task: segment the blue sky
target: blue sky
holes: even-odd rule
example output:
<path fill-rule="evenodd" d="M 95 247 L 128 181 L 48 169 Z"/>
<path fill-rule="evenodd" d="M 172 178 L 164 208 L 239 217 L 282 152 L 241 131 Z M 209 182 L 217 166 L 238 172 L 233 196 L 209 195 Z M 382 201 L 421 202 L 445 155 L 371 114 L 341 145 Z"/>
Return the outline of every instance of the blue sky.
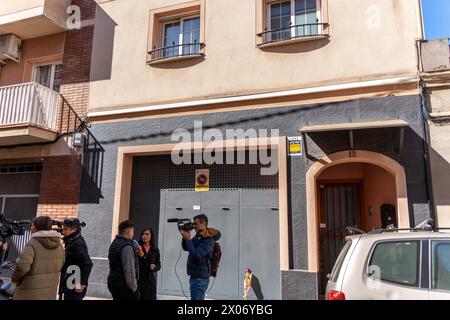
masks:
<path fill-rule="evenodd" d="M 439 38 L 450 38 L 450 0 L 422 0 L 423 14 L 424 18 L 425 30 L 425 37 L 429 40 Z"/>

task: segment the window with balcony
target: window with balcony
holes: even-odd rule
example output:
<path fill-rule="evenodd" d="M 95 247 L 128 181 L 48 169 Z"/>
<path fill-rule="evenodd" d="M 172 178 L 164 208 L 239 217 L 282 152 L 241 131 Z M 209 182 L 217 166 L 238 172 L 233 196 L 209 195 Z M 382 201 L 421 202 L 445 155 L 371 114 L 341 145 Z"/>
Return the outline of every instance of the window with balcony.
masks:
<path fill-rule="evenodd" d="M 260 7 L 262 20 L 262 31 L 258 33 L 258 46 L 273 45 L 287 42 L 311 40 L 327 36 L 327 29 L 328 25 L 325 21 L 324 16 L 324 4 L 327 0 L 285 0 L 283 1 L 263 1 Z"/>
<path fill-rule="evenodd" d="M 148 63 L 153 64 L 178 60 L 189 59 L 202 56 L 204 54 L 203 31 L 204 26 L 202 10 L 204 0 L 186 3 L 182 5 L 159 9 L 152 11 L 151 15 L 150 32 L 150 39 L 151 46 L 149 49 Z"/>
<path fill-rule="evenodd" d="M 165 23 L 164 24 L 162 39 L 163 47 L 164 49 L 160 51 L 160 58 L 165 58 L 196 54 L 200 53 L 200 17 L 190 17 L 188 18 L 183 18 L 178 20 Z"/>
<path fill-rule="evenodd" d="M 57 92 L 61 91 L 60 90 L 61 83 L 62 63 L 60 62 L 50 63 L 40 64 L 36 65 L 34 69 L 34 77 L 33 81 L 38 83 Z"/>

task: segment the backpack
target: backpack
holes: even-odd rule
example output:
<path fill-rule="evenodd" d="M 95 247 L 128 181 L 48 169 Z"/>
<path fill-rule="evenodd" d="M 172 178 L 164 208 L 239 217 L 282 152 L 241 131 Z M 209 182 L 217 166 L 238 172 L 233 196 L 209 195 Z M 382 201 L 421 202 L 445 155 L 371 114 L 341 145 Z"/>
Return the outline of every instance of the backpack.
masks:
<path fill-rule="evenodd" d="M 221 246 L 219 242 L 215 242 L 214 244 L 214 248 L 213 253 L 211 264 L 211 270 L 210 274 L 212 277 L 216 277 L 220 262 L 221 258 L 222 252 Z"/>

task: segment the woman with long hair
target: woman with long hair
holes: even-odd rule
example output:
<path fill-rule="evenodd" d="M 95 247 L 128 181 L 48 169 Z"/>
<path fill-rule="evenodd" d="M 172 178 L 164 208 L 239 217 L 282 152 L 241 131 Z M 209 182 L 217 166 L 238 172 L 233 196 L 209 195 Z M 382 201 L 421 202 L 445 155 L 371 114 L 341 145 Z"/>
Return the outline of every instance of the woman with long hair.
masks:
<path fill-rule="evenodd" d="M 153 229 L 148 227 L 143 230 L 139 239 L 139 244 L 142 249 L 139 253 L 139 275 L 138 286 L 141 300 L 157 300 L 157 282 L 156 273 L 161 269 L 160 253 L 155 244 L 155 238 Z"/>

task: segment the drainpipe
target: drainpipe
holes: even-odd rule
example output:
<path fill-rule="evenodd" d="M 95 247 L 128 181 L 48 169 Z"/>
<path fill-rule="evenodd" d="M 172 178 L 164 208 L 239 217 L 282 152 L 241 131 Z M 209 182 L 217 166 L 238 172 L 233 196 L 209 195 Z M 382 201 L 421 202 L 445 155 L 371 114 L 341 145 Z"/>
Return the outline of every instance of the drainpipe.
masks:
<path fill-rule="evenodd" d="M 428 202 L 429 206 L 430 216 L 434 221 L 434 228 L 437 226 L 436 221 L 435 206 L 433 190 L 432 183 L 431 164 L 430 157 L 430 151 L 429 153 L 431 143 L 430 139 L 429 130 L 429 121 L 431 121 L 431 118 L 427 109 L 425 93 L 425 83 L 423 79 L 419 75 L 419 87 L 420 93 L 419 93 L 421 108 L 421 112 L 423 123 L 423 127 L 424 137 L 423 142 L 425 165 L 425 173 L 427 192 Z"/>

